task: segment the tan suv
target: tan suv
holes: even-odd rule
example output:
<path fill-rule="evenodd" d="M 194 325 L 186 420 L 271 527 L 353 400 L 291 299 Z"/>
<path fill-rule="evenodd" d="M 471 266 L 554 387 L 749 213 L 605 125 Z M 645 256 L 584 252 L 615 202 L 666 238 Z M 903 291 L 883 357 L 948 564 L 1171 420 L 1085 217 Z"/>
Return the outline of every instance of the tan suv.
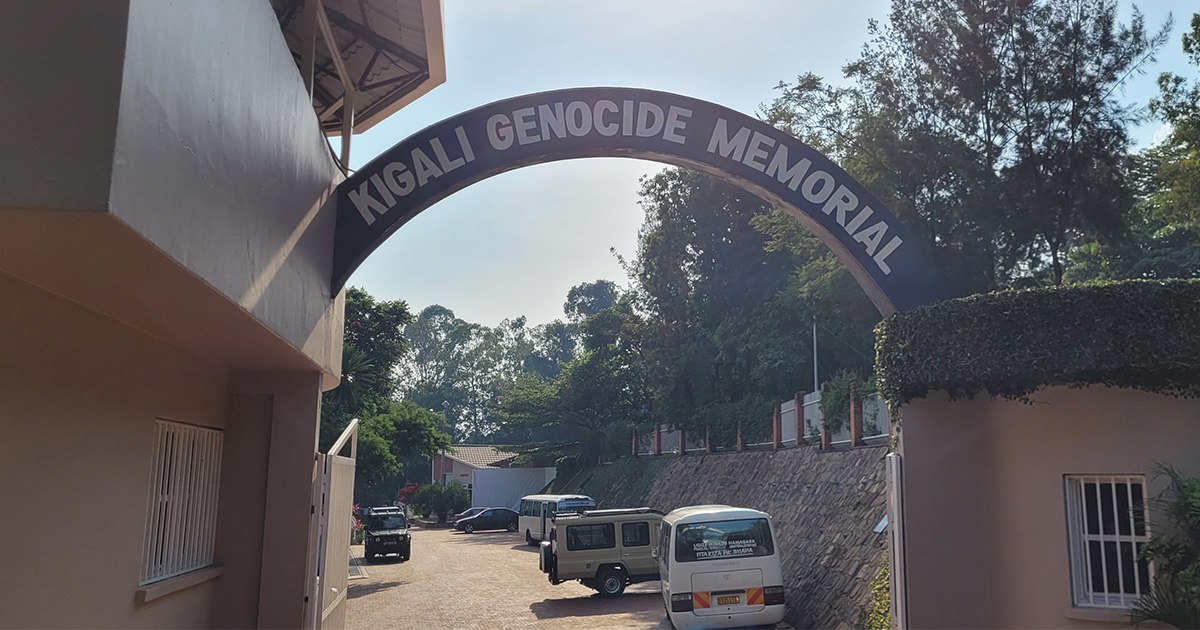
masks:
<path fill-rule="evenodd" d="M 547 541 L 542 541 L 539 550 L 539 564 L 542 571 L 547 574 L 551 583 L 556 585 L 569 580 L 578 580 L 587 587 L 597 590 L 601 596 L 614 597 L 621 595 L 628 584 L 659 579 L 658 564 L 651 551 L 657 547 L 662 513 L 648 508 L 588 510 L 578 513 L 558 513 Z"/>

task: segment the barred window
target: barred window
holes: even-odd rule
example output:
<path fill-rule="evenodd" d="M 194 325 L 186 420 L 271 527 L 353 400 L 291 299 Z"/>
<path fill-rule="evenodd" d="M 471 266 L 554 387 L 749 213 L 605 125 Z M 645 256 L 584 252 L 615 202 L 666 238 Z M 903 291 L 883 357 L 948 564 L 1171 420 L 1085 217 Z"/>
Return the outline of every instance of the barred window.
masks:
<path fill-rule="evenodd" d="M 1148 539 L 1145 502 L 1145 482 L 1143 476 L 1067 476 L 1066 486 L 1073 599 L 1075 606 L 1127 608 L 1150 589 L 1152 570 L 1149 563 L 1136 558 Z"/>
<path fill-rule="evenodd" d="M 218 490 L 223 434 L 218 430 L 156 419 L 153 456 L 151 460 L 150 479 L 141 579 L 140 584 L 144 585 L 209 566 L 213 563 L 216 525 Z"/>

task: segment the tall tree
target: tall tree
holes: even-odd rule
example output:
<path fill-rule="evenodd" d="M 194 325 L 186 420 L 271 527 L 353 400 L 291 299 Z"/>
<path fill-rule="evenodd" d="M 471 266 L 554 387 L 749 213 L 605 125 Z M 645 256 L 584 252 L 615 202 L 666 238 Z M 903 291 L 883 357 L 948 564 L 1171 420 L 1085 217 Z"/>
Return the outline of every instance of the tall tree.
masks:
<path fill-rule="evenodd" d="M 806 74 L 767 109 L 768 118 L 833 147 L 847 169 L 881 197 L 930 247 L 958 295 L 1024 282 L 1061 282 L 1069 249 L 1094 240 L 1115 241 L 1125 234 L 1124 216 L 1131 204 L 1127 126 L 1139 112 L 1120 102 L 1118 89 L 1130 75 L 1142 71 L 1165 39 L 1169 24 L 1155 34 L 1147 33 L 1142 15 L 1135 10 L 1128 27 L 1117 23 L 1116 0 L 894 0 L 887 24 L 872 24 L 873 38 L 859 59 L 844 69 L 852 88 L 833 89 Z"/>
<path fill-rule="evenodd" d="M 770 246 L 776 238 L 755 226 L 770 215 L 770 207 L 746 192 L 702 174 L 680 169 L 669 169 L 643 181 L 640 201 L 647 215 L 639 235 L 639 253 L 633 266 L 639 302 L 646 318 L 645 349 L 652 419 L 685 428 L 706 427 L 730 438 L 738 423 L 765 429 L 764 413 L 773 402 L 806 388 L 812 364 L 811 332 L 812 305 L 785 293 L 798 267 L 828 253 L 824 245 L 812 250 Z M 871 345 L 866 341 L 861 352 L 868 353 Z M 866 302 L 867 313 L 876 313 Z"/>
<path fill-rule="evenodd" d="M 615 304 L 618 298 L 618 289 L 613 282 L 606 280 L 598 280 L 594 282 L 580 284 L 571 288 L 563 307 L 564 312 L 572 322 L 579 322 Z"/>
<path fill-rule="evenodd" d="M 360 419 L 356 496 L 365 501 L 392 501 L 396 488 L 395 477 L 403 472 L 402 460 L 429 455 L 449 439 L 437 431 L 431 414 L 408 402 L 397 401 L 395 368 L 409 347 L 401 330 L 413 320 L 404 301 L 379 301 L 362 289 L 352 287 L 347 289 L 345 335 L 341 381 L 337 387 L 323 395 L 319 446 L 323 451 L 329 448 L 353 418 Z"/>
<path fill-rule="evenodd" d="M 1151 112 L 1170 127 L 1170 133 L 1160 150 L 1163 154 L 1154 175 L 1157 185 L 1154 197 L 1155 209 L 1159 219 L 1177 224 L 1200 227 L 1200 80 L 1193 81 L 1190 86 L 1183 76 L 1167 72 L 1158 77 L 1159 95 L 1149 103 Z M 1191 30 L 1182 36 L 1182 47 L 1191 65 L 1200 68 L 1200 12 L 1191 17 Z"/>
<path fill-rule="evenodd" d="M 629 427 L 641 420 L 646 408 L 645 366 L 641 345 L 642 322 L 634 312 L 630 300 L 623 300 L 590 316 L 581 323 L 584 351 L 566 364 L 553 379 L 530 372 L 523 374 L 501 392 L 494 409 L 509 428 L 541 428 L 562 425 L 573 428 L 578 441 L 577 448 L 590 462 L 612 453 L 610 438 L 617 437 L 623 448 L 628 443 L 622 441 Z"/>

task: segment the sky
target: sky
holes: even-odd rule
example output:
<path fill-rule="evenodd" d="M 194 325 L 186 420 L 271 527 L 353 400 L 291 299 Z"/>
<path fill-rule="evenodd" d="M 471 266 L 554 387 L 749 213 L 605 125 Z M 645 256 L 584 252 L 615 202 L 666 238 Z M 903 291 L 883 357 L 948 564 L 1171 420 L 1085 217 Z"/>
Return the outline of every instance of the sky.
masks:
<path fill-rule="evenodd" d="M 352 140 L 351 167 L 355 169 L 420 129 L 479 105 L 532 92 L 587 86 L 642 87 L 704 99 L 752 115 L 777 95 L 776 86 L 809 71 L 837 82 L 842 65 L 857 57 L 868 36 L 868 19 L 884 20 L 891 0 L 604 0 L 443 0 L 447 82 Z M 639 179 L 663 169 L 659 163 L 621 158 L 590 158 L 525 167 L 479 182 L 437 203 L 401 228 L 367 259 L 348 281 L 382 300 L 405 300 L 414 313 L 432 304 L 441 304 L 465 320 L 490 326 L 524 314 L 532 326 L 563 317 L 562 305 L 571 286 L 604 278 L 625 286 L 628 282 L 612 250 L 628 259 L 634 258 L 643 214 L 638 204 Z M 1151 29 L 1157 29 L 1173 9 L 1176 24 L 1166 47 L 1146 75 L 1131 77 L 1123 98 L 1142 105 L 1157 92 L 1153 80 L 1163 68 L 1192 77 L 1178 39 L 1191 16 L 1179 0 L 1137 1 Z M 1153 122 L 1135 130 L 1137 144 L 1147 146 L 1161 130 Z M 1122 0 L 1122 21 L 1127 23 L 1131 8 Z"/>

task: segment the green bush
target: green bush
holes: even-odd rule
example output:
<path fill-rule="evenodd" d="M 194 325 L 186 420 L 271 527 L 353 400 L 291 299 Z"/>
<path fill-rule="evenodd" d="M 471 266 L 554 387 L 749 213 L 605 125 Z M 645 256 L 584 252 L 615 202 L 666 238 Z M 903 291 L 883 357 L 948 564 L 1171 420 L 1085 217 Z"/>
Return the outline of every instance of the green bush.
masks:
<path fill-rule="evenodd" d="M 439 524 L 445 523 L 450 514 L 462 511 L 470 507 L 470 498 L 464 486 L 459 481 L 452 481 L 446 484 L 429 484 L 421 486 L 414 495 L 412 501 L 415 508 L 425 515 L 436 514 Z"/>
<path fill-rule="evenodd" d="M 1146 621 L 1158 621 L 1180 628 L 1200 628 L 1200 478 L 1183 478 L 1174 468 L 1164 467 L 1158 473 L 1171 479 L 1169 490 L 1175 497 L 1166 507 L 1166 515 L 1175 527 L 1174 535 L 1154 534 L 1139 552 L 1139 559 L 1156 562 L 1153 589 L 1141 598 L 1130 611 L 1130 623 L 1137 624 Z"/>
<path fill-rule="evenodd" d="M 889 571 L 888 563 L 886 561 L 873 581 L 870 598 L 860 611 L 854 627 L 858 630 L 890 630 L 891 626 L 890 613 L 890 594 Z"/>
<path fill-rule="evenodd" d="M 851 385 L 855 390 L 855 397 L 860 404 L 864 400 L 864 391 L 875 388 L 873 384 L 865 380 L 857 373 L 848 369 L 841 369 L 821 388 L 820 407 L 824 425 L 830 434 L 838 433 L 848 422 L 850 413 L 850 397 Z"/>
<path fill-rule="evenodd" d="M 1101 285 L 1069 286 L 992 293 L 951 300 L 895 314 L 882 321 L 876 329 L 877 375 L 879 390 L 892 407 L 927 395 L 930 391 L 945 390 L 952 398 L 969 397 L 981 392 L 1021 400 L 1044 386 L 1084 386 L 1098 384 L 1189 397 L 1200 395 L 1200 280 L 1169 280 L 1165 281 L 1126 281 Z"/>

